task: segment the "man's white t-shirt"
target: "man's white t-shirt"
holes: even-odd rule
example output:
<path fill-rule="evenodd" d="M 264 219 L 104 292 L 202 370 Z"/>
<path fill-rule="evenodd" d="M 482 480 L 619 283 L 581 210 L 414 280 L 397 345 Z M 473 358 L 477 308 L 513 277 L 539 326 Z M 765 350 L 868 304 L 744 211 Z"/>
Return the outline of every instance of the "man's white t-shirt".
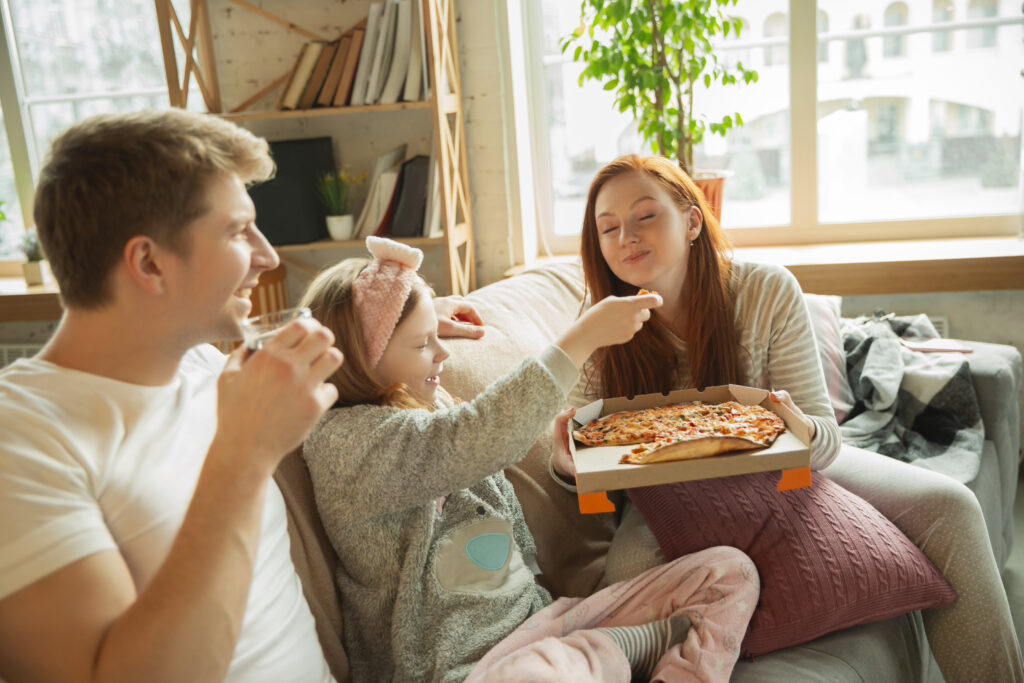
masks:
<path fill-rule="evenodd" d="M 134 385 L 61 367 L 36 359 L 22 359 L 0 371 L 0 599 L 89 554 L 117 548 L 124 558 L 139 591 L 147 585 L 167 555 L 188 506 L 216 426 L 217 379 L 225 358 L 211 346 L 200 346 L 187 353 L 172 384 L 156 387 Z M 241 634 L 226 681 L 332 681 L 316 635 L 314 623 L 291 559 L 284 501 L 272 480 L 265 498 L 261 535 Z"/>

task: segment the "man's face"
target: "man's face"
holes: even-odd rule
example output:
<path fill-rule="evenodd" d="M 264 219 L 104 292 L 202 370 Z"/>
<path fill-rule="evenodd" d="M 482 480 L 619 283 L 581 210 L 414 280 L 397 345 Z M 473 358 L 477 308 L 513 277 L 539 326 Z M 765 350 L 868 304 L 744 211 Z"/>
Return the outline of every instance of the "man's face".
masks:
<path fill-rule="evenodd" d="M 251 312 L 252 305 L 249 298 L 262 272 L 275 268 L 279 262 L 277 254 L 256 227 L 254 206 L 241 180 L 232 173 L 213 177 L 206 186 L 206 212 L 185 228 L 185 250 L 182 256 L 171 259 L 168 273 L 183 326 L 195 343 L 241 338 L 241 321 Z"/>

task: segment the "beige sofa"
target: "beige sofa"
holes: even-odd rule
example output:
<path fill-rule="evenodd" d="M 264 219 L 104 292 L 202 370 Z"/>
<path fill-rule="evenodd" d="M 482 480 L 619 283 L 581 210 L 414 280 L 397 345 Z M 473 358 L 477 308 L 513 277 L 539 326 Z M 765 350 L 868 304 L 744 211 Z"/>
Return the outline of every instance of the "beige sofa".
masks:
<path fill-rule="evenodd" d="M 447 341 L 453 356 L 447 363 L 442 382 L 452 394 L 468 400 L 527 355 L 538 354 L 578 315 L 583 294 L 582 277 L 575 263 L 560 263 L 538 268 L 477 290 L 468 296 L 487 324 L 484 339 L 477 341 L 457 339 Z M 856 627 L 749 661 L 741 660 L 733 674 L 733 681 L 923 681 L 942 680 L 927 646 L 920 615 L 916 613 L 878 623 Z M 575 498 L 550 479 L 546 465 L 551 441 L 549 428 L 518 465 L 506 471 L 519 496 L 539 549 L 540 579 L 555 595 L 585 595 L 604 584 L 604 559 L 617 522 L 615 514 L 580 515 Z M 350 673 L 341 644 L 341 618 L 332 576 L 337 560 L 318 522 L 307 472 L 298 453 L 288 456 L 275 476 L 288 504 L 293 543 L 292 553 L 304 585 L 327 657 L 338 680 L 347 681 Z M 999 347 L 994 356 L 980 352 L 976 361 L 986 376 L 975 383 L 996 383 L 999 396 L 983 401 L 986 424 L 1001 441 L 1000 448 L 986 446 L 983 480 L 976 491 L 986 512 L 1001 567 L 1009 553 L 1008 538 L 1012 538 L 1012 499 L 1019 446 L 1016 401 L 1020 386 L 1020 356 L 1011 347 Z"/>

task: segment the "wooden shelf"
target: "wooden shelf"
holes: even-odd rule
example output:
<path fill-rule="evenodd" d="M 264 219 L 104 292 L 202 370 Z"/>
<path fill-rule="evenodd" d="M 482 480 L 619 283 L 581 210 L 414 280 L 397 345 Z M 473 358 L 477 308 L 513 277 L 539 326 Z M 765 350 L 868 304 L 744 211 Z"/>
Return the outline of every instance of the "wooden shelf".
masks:
<path fill-rule="evenodd" d="M 417 101 L 413 102 L 401 102 L 390 104 L 382 104 L 359 106 L 333 107 L 316 108 L 300 110 L 267 110 L 217 114 L 222 118 L 234 122 L 265 120 L 278 120 L 366 113 L 375 113 L 402 110 L 431 109 L 432 105 L 431 101 Z"/>
<path fill-rule="evenodd" d="M 423 84 L 432 95 L 427 101 L 280 111 L 248 111 L 246 107 L 259 101 L 287 82 L 287 74 L 280 76 L 229 112 L 225 112 L 218 81 L 208 0 L 191 0 L 185 22 L 181 21 L 172 0 L 155 0 L 169 98 L 172 106 L 187 108 L 192 77 L 199 87 L 207 111 L 235 123 L 294 120 L 328 116 L 384 113 L 406 110 L 430 110 L 433 115 L 433 156 L 438 187 L 436 200 L 443 236 L 439 238 L 416 238 L 401 241 L 418 246 L 443 246 L 445 250 L 444 266 L 449 293 L 465 294 L 475 288 L 475 262 L 467 159 L 455 12 L 455 3 L 450 0 L 413 0 L 421 5 L 424 22 L 423 36 L 426 60 L 427 82 Z M 308 38 L 321 39 L 316 33 L 303 29 L 284 18 L 242 0 L 229 0 L 242 8 Z M 318 243 L 278 247 L 279 253 L 286 254 L 309 250 L 362 248 L 363 241 L 341 242 L 323 241 Z M 184 64 L 179 77 L 178 52 L 184 53 Z M 298 265 L 296 258 L 286 258 L 290 265 Z"/>

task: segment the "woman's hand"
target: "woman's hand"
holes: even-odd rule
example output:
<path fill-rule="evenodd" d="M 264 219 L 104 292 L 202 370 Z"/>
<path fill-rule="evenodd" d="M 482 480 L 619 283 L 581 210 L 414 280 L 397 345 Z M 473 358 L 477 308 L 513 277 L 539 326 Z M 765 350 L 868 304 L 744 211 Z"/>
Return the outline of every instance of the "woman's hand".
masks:
<path fill-rule="evenodd" d="M 651 309 L 662 305 L 663 299 L 658 293 L 621 297 L 609 296 L 592 306 L 555 342 L 575 364 L 578 369 L 597 348 L 629 342 L 651 316 Z"/>
<path fill-rule="evenodd" d="M 810 437 L 812 440 L 816 432 L 816 423 L 811 419 L 797 406 L 788 392 L 784 390 L 775 390 L 770 393 L 770 401 L 782 404 L 789 408 L 795 415 L 799 419 L 808 427 Z"/>
<path fill-rule="evenodd" d="M 462 337 L 476 339 L 480 338 L 484 335 L 483 322 L 473 306 L 457 295 L 434 298 L 434 305 L 438 320 L 438 337 Z"/>
<path fill-rule="evenodd" d="M 569 437 L 567 425 L 575 414 L 575 408 L 570 408 L 556 415 L 554 421 L 553 444 L 551 459 L 553 470 L 567 482 L 575 484 L 576 472 L 569 448 Z"/>

